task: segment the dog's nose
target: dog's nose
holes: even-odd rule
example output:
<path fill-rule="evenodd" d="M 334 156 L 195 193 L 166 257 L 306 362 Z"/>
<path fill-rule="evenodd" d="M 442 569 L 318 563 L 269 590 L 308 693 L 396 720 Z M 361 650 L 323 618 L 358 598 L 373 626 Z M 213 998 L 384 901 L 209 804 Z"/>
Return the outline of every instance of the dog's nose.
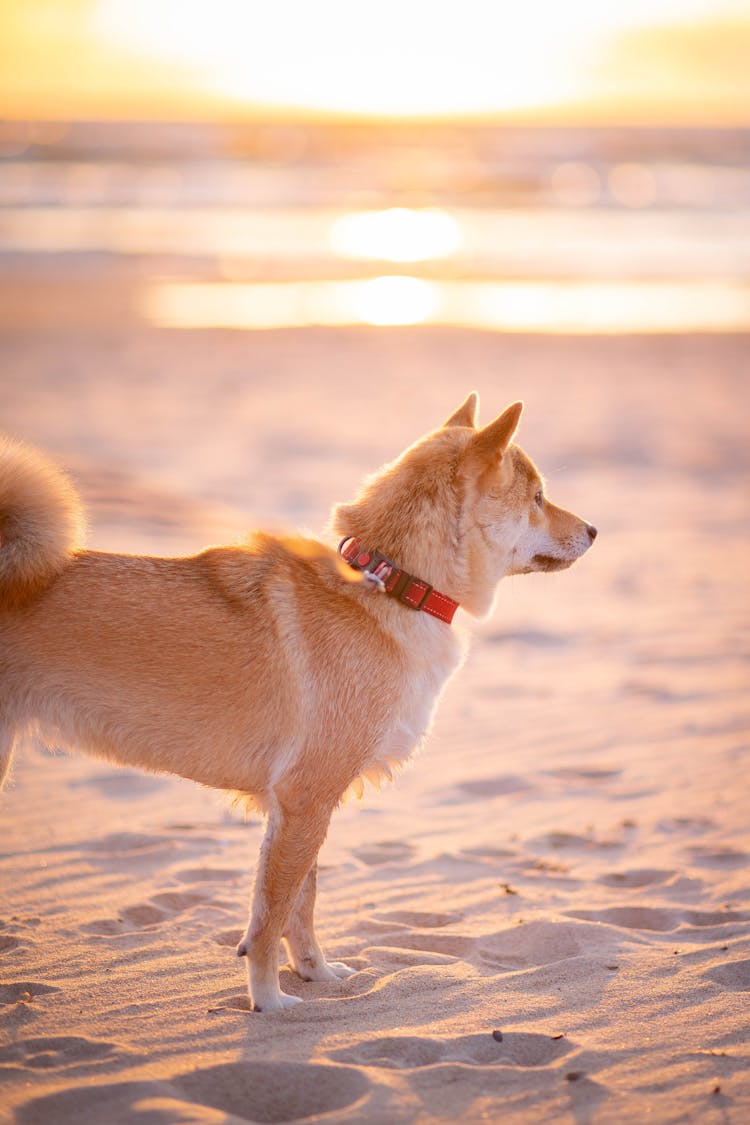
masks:
<path fill-rule="evenodd" d="M 592 541 L 596 538 L 598 533 L 597 528 L 592 525 L 587 524 L 587 531 L 589 536 Z"/>

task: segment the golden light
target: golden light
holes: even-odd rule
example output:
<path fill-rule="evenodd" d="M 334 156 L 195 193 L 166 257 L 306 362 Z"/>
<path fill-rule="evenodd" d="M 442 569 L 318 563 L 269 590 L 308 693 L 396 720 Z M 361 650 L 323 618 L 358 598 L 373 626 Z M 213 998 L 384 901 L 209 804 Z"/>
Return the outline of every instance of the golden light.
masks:
<path fill-rule="evenodd" d="M 449 213 L 436 209 L 415 210 L 404 208 L 392 208 L 384 210 L 344 214 L 333 222 L 330 235 L 331 248 L 341 257 L 363 260 L 388 260 L 396 262 L 416 262 L 449 257 L 460 248 L 462 240 L 458 223 Z"/>
<path fill-rule="evenodd" d="M 384 327 L 423 323 L 455 325 L 486 331 L 589 334 L 703 331 L 746 332 L 750 326 L 750 287 L 723 281 L 681 282 L 525 282 L 429 281 L 407 276 L 383 277 L 364 280 L 254 283 L 161 282 L 148 288 L 140 310 L 149 321 L 163 328 L 184 329 L 226 328 L 249 330 L 366 324 Z"/>
<path fill-rule="evenodd" d="M 422 323 L 433 318 L 438 310 L 439 299 L 437 287 L 432 283 L 418 278 L 401 276 L 384 276 L 350 284 L 351 310 L 358 321 L 379 326 L 391 326 Z"/>
<path fill-rule="evenodd" d="M 617 38 L 635 29 L 721 20 L 722 15 L 739 11 L 739 0 L 631 0 L 626 4 L 604 4 L 599 0 L 577 0 L 572 5 L 550 0 L 515 6 L 488 0 L 437 3 L 433 0 L 383 0 L 368 9 L 349 0 L 320 0 L 312 5 L 293 0 L 215 0 L 209 5 L 193 0 L 96 0 L 93 27 L 99 38 L 145 57 L 189 69 L 206 93 L 240 103 L 339 113 L 404 116 L 513 112 L 586 101 L 592 106 L 605 88 L 617 99 L 634 79 L 636 95 L 652 81 L 629 55 L 620 71 L 606 61 Z M 670 74 L 661 73 L 656 95 L 669 94 Z M 731 84 L 738 75 L 714 75 L 712 80 Z"/>
<path fill-rule="evenodd" d="M 438 289 L 430 283 L 414 277 L 384 276 L 365 280 L 349 281 L 250 283 L 192 283 L 168 282 L 156 284 L 146 291 L 141 310 L 149 320 L 164 327 L 184 328 L 223 327 L 250 329 L 268 329 L 314 325 L 335 326 L 363 323 L 382 327 L 421 323 L 434 318 L 438 310 Z"/>
<path fill-rule="evenodd" d="M 563 19 L 555 4 L 546 2 L 544 20 L 525 7 L 511 8 L 485 0 L 465 0 L 458 11 L 452 3 L 435 4 L 432 0 L 381 0 L 377 7 L 364 9 L 350 0 L 322 0 L 314 5 L 285 0 L 262 4 L 248 0 L 213 0 L 212 5 L 182 0 L 99 0 L 95 7 L 95 26 L 98 36 L 143 54 L 191 68 L 206 90 L 241 102 L 339 112 L 405 116 L 483 111 L 489 102 L 507 108 L 543 103 L 574 92 L 577 52 L 571 29 L 585 30 L 593 22 L 567 10 Z M 595 21 L 599 0 L 578 0 Z M 559 49 L 564 36 L 570 52 Z"/>
<path fill-rule="evenodd" d="M 619 4 L 590 0 L 535 0 L 534 4 L 512 5 L 492 0 L 383 0 L 370 8 L 347 0 L 211 0 L 4 0 L 0 7 L 0 98 L 7 118 L 244 119 L 250 110 L 403 117 L 492 114 L 518 119 L 597 121 L 747 122 L 750 76 L 747 61 L 750 26 L 746 0 L 632 0 Z"/>

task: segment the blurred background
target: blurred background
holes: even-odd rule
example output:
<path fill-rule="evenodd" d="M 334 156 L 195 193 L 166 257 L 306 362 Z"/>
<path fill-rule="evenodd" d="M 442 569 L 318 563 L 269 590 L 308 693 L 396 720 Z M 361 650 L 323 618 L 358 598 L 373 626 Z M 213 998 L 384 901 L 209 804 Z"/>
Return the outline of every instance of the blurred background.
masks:
<path fill-rule="evenodd" d="M 595 332 L 741 329 L 750 326 L 750 166 L 750 8 L 736 0 L 636 0 L 626 5 L 580 0 L 564 8 L 550 0 L 518 6 L 486 1 L 385 3 L 370 11 L 342 0 L 317 4 L 148 0 L 5 0 L 0 17 L 0 252 L 14 264 L 62 254 L 69 269 L 96 255 L 118 270 L 136 267 L 143 282 L 129 308 L 152 324 L 178 328 L 223 327 L 251 330 L 317 325 L 443 323 L 492 331 Z"/>
<path fill-rule="evenodd" d="M 0 11 L 0 312 L 3 427 L 60 453 L 81 478 L 95 510 L 97 534 L 119 544 L 117 526 L 132 523 L 127 496 L 154 494 L 153 527 L 181 546 L 194 543 L 193 508 L 201 530 L 216 516 L 222 528 L 243 513 L 320 525 L 329 499 L 445 414 L 476 385 L 495 414 L 511 396 L 529 400 L 527 431 L 570 464 L 569 450 L 611 450 L 615 431 L 631 458 L 649 444 L 654 380 L 669 378 L 670 409 L 688 409 L 691 377 L 710 378 L 718 408 L 741 390 L 750 299 L 750 10 L 736 0 L 656 0 L 505 3 L 489 0 L 379 3 L 212 0 L 5 0 Z M 640 424 L 627 438 L 616 428 L 629 395 Z M 711 413 L 700 395 L 693 406 L 696 423 Z M 582 393 L 601 410 L 586 421 Z M 660 449 L 676 439 L 659 429 Z"/>

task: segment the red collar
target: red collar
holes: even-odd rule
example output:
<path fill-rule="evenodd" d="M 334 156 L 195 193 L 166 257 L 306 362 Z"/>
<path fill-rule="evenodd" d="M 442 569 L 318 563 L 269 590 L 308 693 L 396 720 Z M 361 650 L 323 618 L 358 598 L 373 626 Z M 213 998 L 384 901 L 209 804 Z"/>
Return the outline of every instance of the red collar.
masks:
<path fill-rule="evenodd" d="M 382 553 L 366 548 L 352 536 L 346 536 L 339 545 L 338 550 L 343 559 L 354 569 L 363 572 L 366 578 L 378 585 L 386 593 L 396 598 L 408 607 L 425 612 L 450 625 L 459 603 L 437 591 L 427 583 L 399 568 Z"/>

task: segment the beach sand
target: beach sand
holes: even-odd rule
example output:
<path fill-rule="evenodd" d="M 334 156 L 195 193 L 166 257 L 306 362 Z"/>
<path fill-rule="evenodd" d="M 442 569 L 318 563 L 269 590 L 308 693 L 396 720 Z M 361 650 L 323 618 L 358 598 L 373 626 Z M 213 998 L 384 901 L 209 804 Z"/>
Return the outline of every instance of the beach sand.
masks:
<path fill-rule="evenodd" d="M 91 546 L 175 554 L 233 538 L 252 526 L 321 528 L 333 501 L 351 496 L 361 477 L 445 418 L 472 388 L 480 392 L 485 421 L 519 396 L 527 403 L 519 440 L 547 475 L 550 496 L 599 526 L 594 549 L 569 572 L 505 580 L 488 622 L 459 622 L 475 634 L 467 664 L 448 687 L 429 744 L 394 783 L 340 808 L 322 852 L 318 916 L 324 948 L 359 971 L 344 983 L 307 985 L 285 970 L 281 985 L 306 1000 L 288 1013 L 250 1013 L 243 962 L 236 958 L 262 826 L 195 785 L 26 744 L 0 804 L 0 1118 L 26 1125 L 288 1122 L 380 1122 L 743 1123 L 750 1119 L 750 849 L 748 431 L 750 380 L 748 338 L 743 336 L 535 337 L 432 328 L 201 332 L 156 330 L 138 319 L 136 272 L 91 262 L 62 278 L 50 267 L 5 272 L 0 280 L 2 430 L 43 447 L 73 472 L 89 506 Z"/>

